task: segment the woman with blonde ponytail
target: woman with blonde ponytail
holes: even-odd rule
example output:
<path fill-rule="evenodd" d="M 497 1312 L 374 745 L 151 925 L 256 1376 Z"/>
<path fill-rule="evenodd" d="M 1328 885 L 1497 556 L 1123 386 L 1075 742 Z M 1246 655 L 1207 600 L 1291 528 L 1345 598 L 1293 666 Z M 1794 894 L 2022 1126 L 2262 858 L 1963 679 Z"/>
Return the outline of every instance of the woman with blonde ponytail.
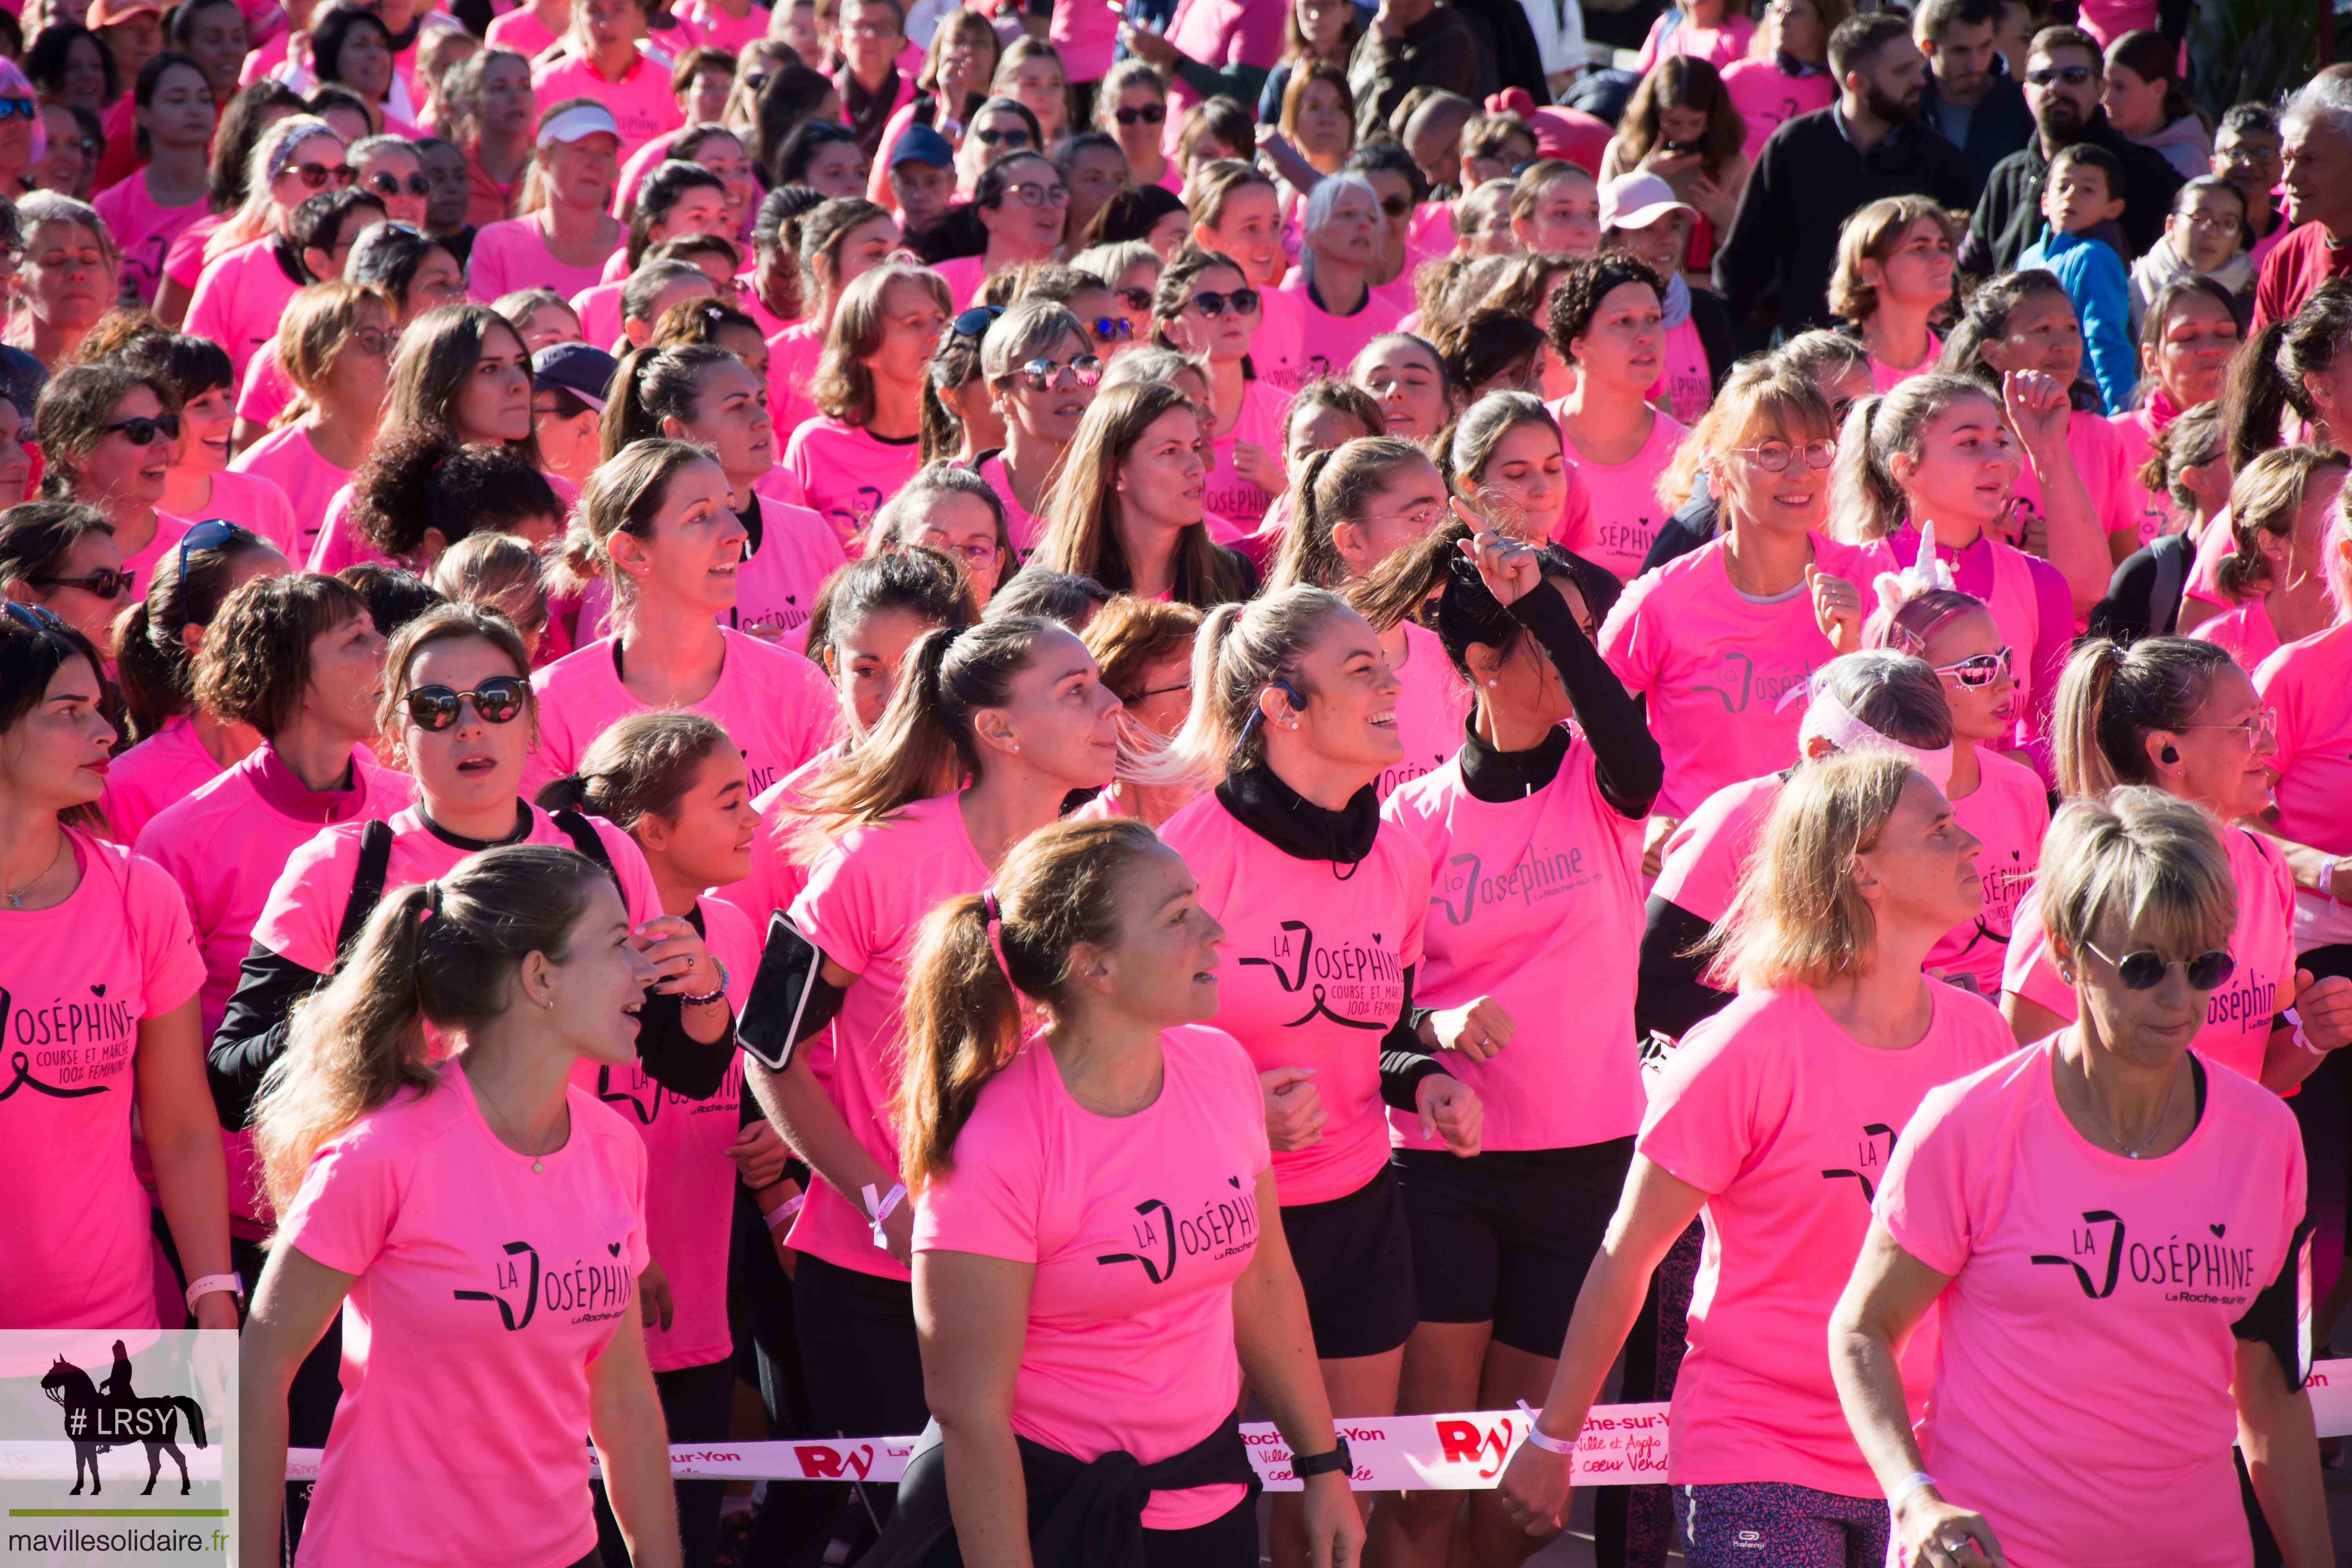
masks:
<path fill-rule="evenodd" d="M 583 1431 L 591 1437 L 634 1564 L 667 1568 L 681 1563 L 661 1408 L 638 1324 L 638 1274 L 646 1268 L 646 1154 L 623 1121 L 573 1078 L 580 1068 L 632 1063 L 656 966 L 634 942 L 631 918 L 606 871 L 569 848 L 520 844 L 488 850 L 384 899 L 365 921 L 336 980 L 304 1010 L 256 1109 L 257 1144 L 280 1226 L 240 1342 L 240 1557 L 249 1563 L 278 1560 L 289 1388 L 297 1367 L 339 1313 L 347 1317 L 344 1387 L 303 1529 L 305 1561 L 427 1561 L 453 1564 L 598 1562 Z M 455 1052 L 436 1062 L 430 1030 Z"/>
<path fill-rule="evenodd" d="M 2056 761 L 2063 797 L 2104 799 L 2122 785 L 2148 785 L 2199 806 L 2214 820 L 2236 889 L 2231 973 L 2212 988 L 2193 1047 L 2209 1059 L 2281 1093 L 2310 1076 L 2328 1052 L 2352 1041 L 2352 979 L 2317 978 L 2297 966 L 2293 931 L 2293 879 L 2285 855 L 2273 839 L 2239 825 L 2269 806 L 2277 746 L 2273 718 L 2249 675 L 2217 646 L 2183 637 L 2149 637 L 2126 647 L 2089 640 L 2069 658 L 2055 704 Z M 2076 994 L 2049 947 L 2040 885 L 2017 908 L 2003 973 L 2001 1008 L 2020 1043 L 2041 1040 L 2075 1021 Z"/>
<path fill-rule="evenodd" d="M 1234 1415 L 1244 1375 L 1297 1454 L 1307 1458 L 1307 1532 L 1329 1562 L 1352 1562 L 1363 1537 L 1325 1393 L 1310 1355 L 1305 1307 L 1282 1226 L 1254 1068 L 1232 1037 L 1202 1025 L 1219 1007 L 1221 925 L 1202 909 L 1187 866 L 1139 822 L 1097 821 L 1050 826 L 1014 848 L 992 890 L 953 897 L 927 916 L 914 952 L 908 1000 L 907 1069 L 898 1102 L 903 1167 L 919 1202 L 913 1237 L 915 1298 L 932 1421 L 908 1466 L 897 1514 L 868 1562 L 898 1565 L 982 1560 L 984 1545 L 1046 1567 L 1110 1561 L 1162 1568 L 1253 1568 L 1259 1559 L 1255 1489 Z M 1101 1483 L 1092 1467 L 1113 1452 L 1141 1464 L 1143 1487 L 1110 1508 L 1118 1538 L 1083 1561 L 1065 1544 L 1058 1519 Z"/>
<path fill-rule="evenodd" d="M 1466 1157 L 1478 1152 L 1483 1102 L 1433 1054 L 1457 1049 L 1485 1056 L 1509 1037 L 1510 1019 L 1485 997 L 1443 1012 L 1415 1004 L 1413 983 L 1434 893 L 1428 854 L 1401 828 L 1381 822 L 1375 783 L 1404 761 L 1396 728 L 1400 683 L 1374 629 L 1336 593 L 1303 584 L 1211 611 L 1197 639 L 1191 713 L 1150 782 L 1186 780 L 1211 790 L 1170 818 L 1160 834 L 1199 879 L 1201 904 L 1228 929 L 1238 960 L 1213 1021 L 1242 1042 L 1259 1071 L 1285 1230 L 1293 1239 L 1318 1354 L 1334 1412 L 1344 1417 L 1392 1415 L 1404 1344 L 1415 1323 L 1412 1236 L 1389 1161 L 1391 1108 L 1412 1121 L 1424 1142 Z M 1308 1561 L 1298 1504 L 1286 1496 L 1275 1501 L 1275 1561 L 1287 1564 Z"/>
<path fill-rule="evenodd" d="M 1118 705 L 1078 637 L 1055 622 L 1012 616 L 964 629 L 929 630 L 907 652 L 896 689 L 877 725 L 805 790 L 794 848 L 813 864 L 789 914 L 790 932 L 771 925 L 761 984 L 746 1009 L 746 1075 L 764 1111 L 819 1176 L 786 1241 L 798 1255 L 794 1314 L 813 1421 L 824 1432 L 898 1433 L 919 1430 L 927 1416 L 909 1266 L 912 1217 L 899 1163 L 900 1129 L 893 1106 L 901 1091 L 907 993 L 919 926 L 936 905 L 989 888 L 1013 846 L 1055 821 L 1070 792 L 1108 785 L 1117 764 Z M 770 966 L 798 975 L 774 1013 L 763 1008 Z M 831 1066 L 822 1075 L 803 1045 L 833 1023 Z M 866 1487 L 867 1504 L 886 1511 L 896 1490 Z M 830 1505 L 849 1502 L 845 1486 Z"/>

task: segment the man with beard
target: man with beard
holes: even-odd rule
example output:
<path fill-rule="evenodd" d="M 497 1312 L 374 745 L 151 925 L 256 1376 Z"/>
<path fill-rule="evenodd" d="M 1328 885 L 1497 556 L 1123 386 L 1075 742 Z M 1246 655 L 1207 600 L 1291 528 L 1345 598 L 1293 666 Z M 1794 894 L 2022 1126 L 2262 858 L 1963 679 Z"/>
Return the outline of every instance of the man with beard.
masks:
<path fill-rule="evenodd" d="M 2019 84 L 2010 78 L 1995 43 L 2001 0 L 1925 0 L 1914 15 L 1912 37 L 1929 64 L 1920 119 L 1966 153 L 1976 179 L 1985 181 L 2000 159 L 2024 147 L 2036 129 Z"/>
<path fill-rule="evenodd" d="M 2096 42 L 2078 28 L 2049 26 L 2034 37 L 2023 91 L 2037 131 L 2025 146 L 1996 164 L 1976 205 L 1958 258 L 1961 269 L 1979 276 L 2014 269 L 2019 256 L 2037 238 L 2042 224 L 2042 188 L 2053 158 L 2070 144 L 2087 143 L 2110 151 L 2122 164 L 2123 229 L 2131 249 L 2126 264 L 2150 248 L 2160 238 L 2181 178 L 2162 154 L 2131 142 L 2112 128 L 2100 106 L 2104 58 Z"/>
<path fill-rule="evenodd" d="M 2284 188 L 2287 221 L 2297 226 L 2265 258 L 2256 288 L 2253 323 L 2256 330 L 2272 321 L 2291 319 L 2323 281 L 2352 272 L 2352 79 L 2338 68 L 2328 68 L 2302 88 L 2289 101 L 2280 119 L 2284 142 Z"/>
<path fill-rule="evenodd" d="M 1927 68 L 1903 16 L 1883 13 L 1850 18 L 1834 30 L 1828 44 L 1829 68 L 1842 89 L 1835 104 L 1784 121 L 1764 142 L 1715 262 L 1714 278 L 1738 329 L 1769 300 L 1785 335 L 1832 323 L 1826 298 L 1840 228 L 1853 210 L 1882 197 L 1922 194 L 1946 207 L 1966 206 L 1976 184 L 1964 153 L 1917 121 Z"/>

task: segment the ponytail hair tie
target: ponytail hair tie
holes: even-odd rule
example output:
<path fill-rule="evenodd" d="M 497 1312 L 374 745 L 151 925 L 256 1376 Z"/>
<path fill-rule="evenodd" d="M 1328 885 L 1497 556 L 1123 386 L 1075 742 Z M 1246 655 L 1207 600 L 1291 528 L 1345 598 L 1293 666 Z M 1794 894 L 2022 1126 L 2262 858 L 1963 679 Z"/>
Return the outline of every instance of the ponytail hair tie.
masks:
<path fill-rule="evenodd" d="M 983 890 L 982 900 L 985 925 L 992 927 L 1001 924 L 1003 918 L 1001 905 L 993 890 Z"/>
<path fill-rule="evenodd" d="M 443 891 L 441 884 L 436 879 L 424 884 L 426 899 L 425 920 L 439 916 L 443 913 Z"/>

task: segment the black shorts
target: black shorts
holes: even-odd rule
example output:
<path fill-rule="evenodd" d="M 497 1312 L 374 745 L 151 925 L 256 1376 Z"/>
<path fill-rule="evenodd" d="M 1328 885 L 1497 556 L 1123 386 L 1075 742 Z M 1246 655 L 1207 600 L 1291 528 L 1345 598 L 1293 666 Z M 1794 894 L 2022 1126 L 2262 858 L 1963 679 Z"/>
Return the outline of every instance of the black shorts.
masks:
<path fill-rule="evenodd" d="M 1420 1320 L 1444 1323 L 1493 1321 L 1495 1341 L 1533 1355 L 1558 1357 L 1580 1286 L 1620 1198 L 1635 1143 L 1630 1136 L 1593 1144 L 1549 1150 L 1486 1152 L 1465 1160 L 1444 1151 L 1397 1150 L 1391 1157 L 1410 1227 Z"/>
<path fill-rule="evenodd" d="M 1379 1354 L 1402 1347 L 1416 1321 L 1411 1233 L 1391 1171 L 1385 1167 L 1357 1191 L 1333 1200 L 1281 1207 L 1282 1225 L 1305 1292 L 1317 1353 L 1319 1359 L 1342 1359 Z"/>

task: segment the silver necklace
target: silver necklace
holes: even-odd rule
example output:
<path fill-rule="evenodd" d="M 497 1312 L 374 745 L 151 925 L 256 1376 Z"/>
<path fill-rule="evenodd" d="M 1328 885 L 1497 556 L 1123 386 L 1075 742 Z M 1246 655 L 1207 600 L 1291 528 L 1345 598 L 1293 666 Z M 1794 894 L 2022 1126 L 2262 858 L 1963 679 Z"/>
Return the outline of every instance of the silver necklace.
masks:
<path fill-rule="evenodd" d="M 2167 1113 L 2180 1075 L 2176 1067 L 2149 1136 L 2136 1146 L 2126 1141 L 2101 1111 L 2100 1118 L 2109 1135 L 2121 1148 L 2127 1159 L 2138 1161 L 2161 1135 Z M 2086 1104 L 2094 1104 L 2086 1066 L 2084 1077 Z"/>
<path fill-rule="evenodd" d="M 50 861 L 40 873 L 24 884 L 7 890 L 6 899 L 11 910 L 22 910 L 25 896 L 51 872 L 65 850 L 65 837 L 60 833 L 58 846 Z"/>

